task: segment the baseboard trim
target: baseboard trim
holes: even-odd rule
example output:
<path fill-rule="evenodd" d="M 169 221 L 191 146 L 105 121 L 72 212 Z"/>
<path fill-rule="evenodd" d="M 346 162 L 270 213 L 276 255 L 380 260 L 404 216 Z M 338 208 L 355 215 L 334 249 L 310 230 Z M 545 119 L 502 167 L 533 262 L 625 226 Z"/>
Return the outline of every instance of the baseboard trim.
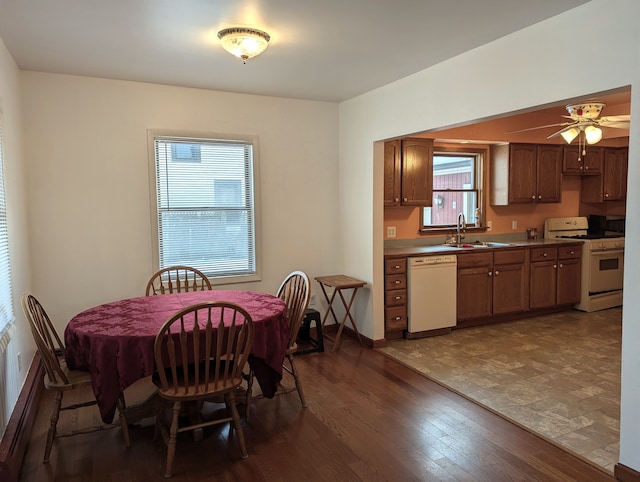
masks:
<path fill-rule="evenodd" d="M 26 379 L 3 436 L 0 442 L 0 479 L 4 482 L 18 482 L 21 466 L 30 437 L 43 387 L 43 368 L 38 354 L 36 353 Z"/>
<path fill-rule="evenodd" d="M 637 471 L 631 468 L 619 463 L 614 466 L 614 474 L 616 479 L 625 482 L 640 482 L 640 472 Z"/>

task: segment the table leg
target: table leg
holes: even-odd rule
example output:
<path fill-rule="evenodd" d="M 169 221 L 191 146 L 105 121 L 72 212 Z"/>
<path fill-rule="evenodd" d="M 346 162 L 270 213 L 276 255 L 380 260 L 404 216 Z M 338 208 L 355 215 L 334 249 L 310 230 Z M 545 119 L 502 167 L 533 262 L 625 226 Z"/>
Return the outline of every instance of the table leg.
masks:
<path fill-rule="evenodd" d="M 336 350 L 339 344 L 340 338 L 344 327 L 346 323 L 347 317 L 351 322 L 352 326 L 360 344 L 362 345 L 362 341 L 356 324 L 350 312 L 351 307 L 355 298 L 356 293 L 359 288 L 353 288 L 352 294 L 348 305 L 342 293 L 342 290 L 337 290 L 339 295 L 346 310 L 346 312 L 341 322 L 335 339 L 334 344 L 332 351 Z"/>
<path fill-rule="evenodd" d="M 338 324 L 337 316 L 333 310 L 332 305 L 338 290 L 336 289 L 333 290 L 331 297 L 329 297 L 325 289 L 324 284 L 320 283 L 321 288 L 327 302 L 328 303 L 327 310 L 324 315 L 321 324 L 323 328 L 325 324 L 329 313 L 331 313 L 336 324 Z"/>

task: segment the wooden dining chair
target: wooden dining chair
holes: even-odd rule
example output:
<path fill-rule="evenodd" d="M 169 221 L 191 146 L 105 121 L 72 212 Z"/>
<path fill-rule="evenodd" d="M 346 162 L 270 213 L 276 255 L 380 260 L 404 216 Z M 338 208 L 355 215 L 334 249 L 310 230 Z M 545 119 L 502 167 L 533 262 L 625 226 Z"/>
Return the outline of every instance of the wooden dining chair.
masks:
<path fill-rule="evenodd" d="M 146 296 L 178 292 L 200 291 L 211 290 L 212 286 L 205 274 L 195 268 L 187 266 L 170 266 L 162 269 L 156 272 L 149 280 L 146 289 Z"/>
<path fill-rule="evenodd" d="M 294 359 L 294 354 L 298 348 L 296 341 L 299 329 L 306 313 L 310 298 L 310 282 L 308 277 L 303 271 L 292 271 L 284 280 L 278 289 L 277 296 L 285 302 L 289 332 L 288 342 L 283 369 L 293 376 L 295 383 L 295 387 L 287 388 L 282 388 L 275 394 L 286 394 L 296 390 L 301 401 L 302 407 L 307 407 L 299 374 L 295 366 Z M 253 381 L 254 377 L 253 371 L 249 370 L 246 398 L 245 418 L 249 421 L 250 413 Z"/>
<path fill-rule="evenodd" d="M 106 425 L 101 425 L 74 430 L 58 434 L 57 425 L 61 411 L 74 410 L 98 404 L 95 398 L 74 405 L 62 406 L 63 395 L 67 392 L 85 387 L 91 387 L 91 381 L 89 372 L 69 369 L 64 358 L 64 346 L 45 310 L 36 298 L 31 293 L 23 293 L 21 299 L 22 306 L 36 344 L 37 349 L 45 369 L 44 384 L 47 389 L 56 392 L 44 454 L 43 463 L 48 463 L 54 440 L 58 438 L 93 432 L 110 428 L 116 428 L 118 424 Z M 130 441 L 127 421 L 124 414 L 125 406 L 123 397 L 121 397 L 117 406 L 119 413 L 119 423 L 126 446 L 130 447 Z"/>
<path fill-rule="evenodd" d="M 232 422 L 229 435 L 235 427 L 242 458 L 248 457 L 239 413 L 236 406 L 235 393 L 243 381 L 242 370 L 248 359 L 254 336 L 254 324 L 249 313 L 237 304 L 226 302 L 204 302 L 187 307 L 177 312 L 161 327 L 155 339 L 154 353 L 157 370 L 152 378 L 162 402 L 156 421 L 156 434 L 161 433 L 167 448 L 165 477 L 171 477 L 178 433 L 221 423 Z M 228 411 L 227 416 L 204 421 L 200 420 L 187 422 L 183 426 L 179 416 L 183 402 L 202 402 L 222 397 Z M 172 403 L 172 414 L 169 427 L 163 422 L 166 403 Z"/>

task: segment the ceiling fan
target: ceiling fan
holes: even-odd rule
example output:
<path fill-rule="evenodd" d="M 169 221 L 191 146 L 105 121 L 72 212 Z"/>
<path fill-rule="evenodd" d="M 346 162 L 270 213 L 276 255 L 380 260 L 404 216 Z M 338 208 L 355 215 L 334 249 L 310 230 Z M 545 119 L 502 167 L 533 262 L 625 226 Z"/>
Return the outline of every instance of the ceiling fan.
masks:
<path fill-rule="evenodd" d="M 621 115 L 605 117 L 599 117 L 605 106 L 603 102 L 594 102 L 589 101 L 579 104 L 571 104 L 566 106 L 568 115 L 562 116 L 572 121 L 519 130 L 510 132 L 513 133 L 553 127 L 563 127 L 546 138 L 549 139 L 560 136 L 569 144 L 577 137 L 581 134 L 580 141 L 584 136 L 584 141 L 588 144 L 595 144 L 602 139 L 602 131 L 601 127 L 629 129 L 630 123 L 630 115 Z"/>

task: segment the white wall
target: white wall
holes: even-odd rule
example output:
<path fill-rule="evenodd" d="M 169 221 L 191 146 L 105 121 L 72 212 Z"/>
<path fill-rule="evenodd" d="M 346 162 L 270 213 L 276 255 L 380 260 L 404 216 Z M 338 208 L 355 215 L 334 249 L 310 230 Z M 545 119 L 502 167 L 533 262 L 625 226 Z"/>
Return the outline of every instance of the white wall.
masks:
<path fill-rule="evenodd" d="M 10 416 L 19 394 L 35 351 L 35 345 L 20 305 L 20 294 L 31 286 L 31 271 L 29 257 L 29 238 L 27 228 L 27 207 L 26 172 L 22 146 L 22 125 L 20 71 L 5 46 L 4 42 L 0 38 L 0 103 L 3 113 L 3 154 L 10 256 L 12 275 L 15 322 L 11 329 L 11 339 L 6 352 L 6 371 L 0 375 L 5 380 L 4 393 L 0 393 L 0 408 L 3 412 L 0 417 L 6 422 Z M 17 354 L 20 353 L 22 361 L 20 369 L 17 362 Z M 5 429 L 0 426 L 0 433 Z"/>
<path fill-rule="evenodd" d="M 359 326 L 366 335 L 378 339 L 384 335 L 383 308 L 383 251 L 382 150 L 374 142 L 387 138 L 481 119 L 517 110 L 632 85 L 632 126 L 630 138 L 629 194 L 627 211 L 628 247 L 637 244 L 640 237 L 640 219 L 636 216 L 640 200 L 637 187 L 640 177 L 640 106 L 640 41 L 637 21 L 640 16 L 640 3 L 635 0 L 593 0 L 585 5 L 447 61 L 414 75 L 340 104 L 340 156 L 341 238 L 344 256 L 343 271 L 370 283 L 370 296 L 360 298 L 357 308 Z M 625 271 L 622 419 L 620 462 L 640 471 L 640 383 L 640 351 L 636 348 L 640 335 L 640 291 L 638 270 Z M 574 52 L 566 53 L 572 38 L 590 38 L 582 52 L 577 44 Z M 639 251 L 628 249 L 625 265 L 636 266 L 640 261 Z"/>
<path fill-rule="evenodd" d="M 275 292 L 286 273 L 301 268 L 311 277 L 332 274 L 340 270 L 340 254 L 334 213 L 338 211 L 337 104 L 283 99 L 129 82 L 32 72 L 23 72 L 25 135 L 25 154 L 30 166 L 29 199 L 31 209 L 30 232 L 32 236 L 33 290 L 62 331 L 71 316 L 91 306 L 116 299 L 143 295 L 147 280 L 152 273 L 151 228 L 147 144 L 147 129 L 167 129 L 225 134 L 245 134 L 259 136 L 260 208 L 262 219 L 262 282 L 223 286 Z"/>

